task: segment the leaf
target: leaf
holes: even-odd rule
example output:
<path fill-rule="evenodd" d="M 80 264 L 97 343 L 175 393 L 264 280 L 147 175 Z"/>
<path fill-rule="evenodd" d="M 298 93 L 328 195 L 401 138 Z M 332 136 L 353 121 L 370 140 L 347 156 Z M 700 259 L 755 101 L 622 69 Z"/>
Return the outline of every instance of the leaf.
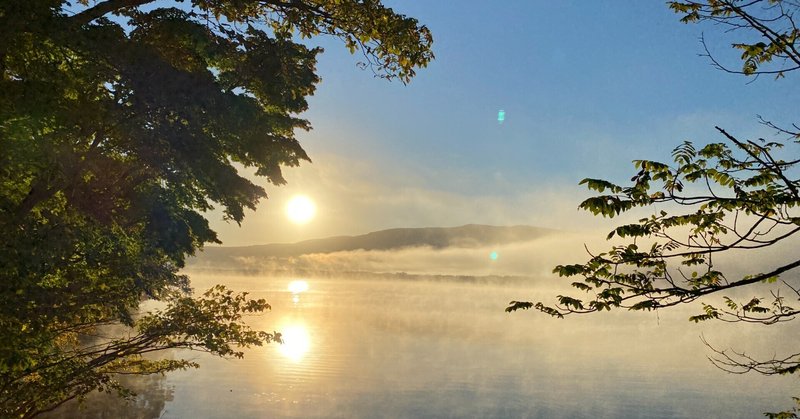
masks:
<path fill-rule="evenodd" d="M 573 282 L 571 285 L 574 287 L 584 291 L 588 291 L 592 290 L 592 287 L 583 283 L 579 282 Z"/>
<path fill-rule="evenodd" d="M 618 193 L 622 191 L 622 188 L 605 180 L 586 178 L 580 181 L 579 185 L 586 185 L 590 190 L 594 190 L 601 193 L 607 189 L 614 193 Z"/>
<path fill-rule="evenodd" d="M 726 296 L 727 297 L 723 297 L 723 298 L 728 306 L 730 308 L 733 310 L 738 310 L 738 305 L 728 297 Z"/>
<path fill-rule="evenodd" d="M 696 155 L 696 151 L 692 143 L 688 141 L 684 141 L 681 145 L 675 148 L 672 153 L 673 158 L 675 162 L 684 165 L 690 164 Z"/>
<path fill-rule="evenodd" d="M 529 302 L 515 301 L 510 301 L 508 307 L 506 307 L 505 311 L 510 313 L 520 309 L 524 309 L 525 310 L 529 309 L 533 307 L 533 303 Z"/>
<path fill-rule="evenodd" d="M 650 311 L 658 307 L 658 305 L 655 301 L 651 300 L 646 300 L 638 302 L 630 307 L 630 310 L 638 311 L 647 310 L 645 311 Z"/>

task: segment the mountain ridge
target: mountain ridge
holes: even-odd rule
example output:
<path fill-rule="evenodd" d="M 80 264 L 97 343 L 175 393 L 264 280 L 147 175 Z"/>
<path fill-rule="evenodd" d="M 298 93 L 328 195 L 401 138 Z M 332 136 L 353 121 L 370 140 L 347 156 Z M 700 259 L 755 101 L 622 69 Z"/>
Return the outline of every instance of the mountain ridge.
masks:
<path fill-rule="evenodd" d="M 471 248 L 534 240 L 547 235 L 554 234 L 557 230 L 525 225 L 505 226 L 498 226 L 475 224 L 467 224 L 456 227 L 392 228 L 354 236 L 335 236 L 301 241 L 293 243 L 273 243 L 260 245 L 205 247 L 200 257 L 291 257 L 306 254 L 362 250 L 395 250 L 404 248 L 428 246 L 439 249 L 449 247 Z"/>

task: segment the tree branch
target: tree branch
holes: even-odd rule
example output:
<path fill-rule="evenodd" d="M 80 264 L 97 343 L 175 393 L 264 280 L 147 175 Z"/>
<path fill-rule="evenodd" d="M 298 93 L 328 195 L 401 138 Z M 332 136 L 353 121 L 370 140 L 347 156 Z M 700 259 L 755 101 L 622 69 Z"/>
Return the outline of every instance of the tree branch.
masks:
<path fill-rule="evenodd" d="M 69 20 L 79 25 L 83 25 L 89 23 L 94 20 L 107 14 L 112 13 L 124 8 L 131 7 L 136 7 L 153 2 L 155 0 L 108 0 L 82 11 L 70 17 Z"/>

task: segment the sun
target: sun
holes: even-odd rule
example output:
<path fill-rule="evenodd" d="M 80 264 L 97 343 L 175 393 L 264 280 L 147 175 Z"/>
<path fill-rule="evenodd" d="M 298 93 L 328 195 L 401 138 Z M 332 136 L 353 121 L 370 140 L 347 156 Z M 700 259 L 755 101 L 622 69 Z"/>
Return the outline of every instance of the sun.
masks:
<path fill-rule="evenodd" d="M 286 207 L 286 212 L 289 219 L 296 224 L 305 224 L 311 221 L 315 215 L 316 211 L 316 207 L 313 201 L 309 197 L 302 195 L 296 195 L 288 203 Z"/>
<path fill-rule="evenodd" d="M 294 294 L 298 294 L 307 291 L 309 288 L 307 281 L 299 280 L 295 280 L 291 282 L 290 282 L 288 286 L 288 290 L 292 293 Z"/>

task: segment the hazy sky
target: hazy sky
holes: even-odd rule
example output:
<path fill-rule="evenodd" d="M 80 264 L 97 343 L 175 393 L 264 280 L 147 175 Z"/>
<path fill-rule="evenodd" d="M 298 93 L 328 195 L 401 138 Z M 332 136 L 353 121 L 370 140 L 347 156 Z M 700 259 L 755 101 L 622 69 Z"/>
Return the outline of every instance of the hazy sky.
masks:
<path fill-rule="evenodd" d="M 639 158 L 667 161 L 671 150 L 686 138 L 701 143 L 722 140 L 713 128 L 717 124 L 742 137 L 772 135 L 757 124 L 756 114 L 788 126 L 794 116 L 799 88 L 794 73 L 779 81 L 764 76 L 756 81 L 714 69 L 702 54 L 701 32 L 720 59 L 738 67 L 737 54 L 728 48 L 733 39 L 712 25 L 683 25 L 662 1 L 536 1 L 418 0 L 402 2 L 385 1 L 399 12 L 415 17 L 433 31 L 436 60 L 408 85 L 381 80 L 355 67 L 359 55 L 351 56 L 336 38 L 313 40 L 327 50 L 319 58 L 318 72 L 322 80 L 306 114 L 315 130 L 298 136 L 314 163 L 286 170 L 287 186 L 266 186 L 271 199 L 263 201 L 256 212 L 248 213 L 242 227 L 211 219 L 225 245 L 289 242 L 332 235 L 352 235 L 392 227 L 454 226 L 468 223 L 501 224 L 527 224 L 576 230 L 593 227 L 596 219 L 575 209 L 587 192 L 576 184 L 584 177 L 597 177 L 622 182 L 634 174 L 630 161 Z M 309 195 L 318 205 L 317 218 L 305 225 L 290 224 L 283 211 L 288 199 L 295 194 Z M 498 123 L 498 111 L 505 110 L 505 122 Z"/>

